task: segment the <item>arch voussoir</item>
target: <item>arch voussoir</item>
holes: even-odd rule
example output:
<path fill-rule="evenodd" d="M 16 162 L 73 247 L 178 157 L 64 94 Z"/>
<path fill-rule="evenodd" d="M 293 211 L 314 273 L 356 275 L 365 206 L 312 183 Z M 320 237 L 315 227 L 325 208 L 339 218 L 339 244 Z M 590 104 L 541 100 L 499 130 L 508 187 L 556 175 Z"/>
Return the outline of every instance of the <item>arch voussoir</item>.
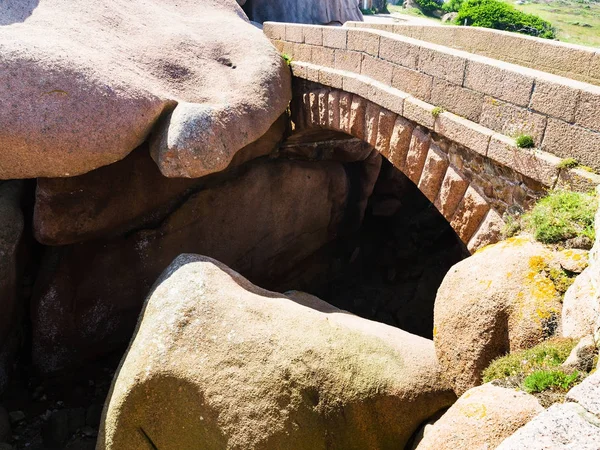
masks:
<path fill-rule="evenodd" d="M 448 221 L 462 241 L 466 244 L 471 251 L 497 239 L 503 223 L 501 216 L 493 208 L 486 196 L 481 194 L 480 188 L 457 167 L 452 164 L 447 149 L 442 149 L 433 138 L 431 131 L 359 95 L 331 88 L 319 88 L 302 94 L 301 110 L 296 112 L 300 117 L 297 128 L 320 128 L 340 131 L 367 142 L 408 177 L 435 206 Z"/>

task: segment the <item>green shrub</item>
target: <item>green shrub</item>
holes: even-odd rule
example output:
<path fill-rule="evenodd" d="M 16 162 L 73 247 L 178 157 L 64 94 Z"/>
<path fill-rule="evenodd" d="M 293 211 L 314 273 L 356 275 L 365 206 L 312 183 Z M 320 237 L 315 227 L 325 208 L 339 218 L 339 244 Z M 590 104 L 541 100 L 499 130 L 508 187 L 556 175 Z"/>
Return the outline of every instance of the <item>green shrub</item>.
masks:
<path fill-rule="evenodd" d="M 553 371 L 540 370 L 533 373 L 526 377 L 523 381 L 523 389 L 529 393 L 537 393 L 545 391 L 549 389 L 566 391 L 573 385 L 576 383 L 579 377 L 579 372 L 576 371 L 570 374 L 566 374 L 565 372 L 559 370 Z"/>
<path fill-rule="evenodd" d="M 414 0 L 421 10 L 425 15 L 433 15 L 434 12 L 442 9 L 443 0 Z"/>
<path fill-rule="evenodd" d="M 441 8 L 444 12 L 449 13 L 454 12 L 458 12 L 460 9 L 465 0 L 449 0 L 443 4 Z"/>
<path fill-rule="evenodd" d="M 598 204 L 596 195 L 562 190 L 556 190 L 550 192 L 547 196 L 538 201 L 531 211 L 523 215 L 521 219 L 522 228 L 532 233 L 536 240 L 548 244 L 556 243 L 580 236 L 586 237 L 593 241 L 595 237 L 594 226 L 594 218 Z"/>
<path fill-rule="evenodd" d="M 530 135 L 523 134 L 519 134 L 515 139 L 517 147 L 522 148 L 531 148 L 535 147 L 535 143 L 533 139 Z"/>
<path fill-rule="evenodd" d="M 555 30 L 550 23 L 535 15 L 524 13 L 518 10 L 511 5 L 498 0 L 466 0 L 459 9 L 455 23 L 496 29 L 516 32 L 544 38 L 554 39 L 556 35 Z"/>
<path fill-rule="evenodd" d="M 543 342 L 530 349 L 514 352 L 494 360 L 483 373 L 483 381 L 488 382 L 493 380 L 516 376 L 525 376 L 540 370 L 547 370 L 558 366 L 564 362 L 577 342 L 571 339 L 559 338 L 554 338 Z"/>

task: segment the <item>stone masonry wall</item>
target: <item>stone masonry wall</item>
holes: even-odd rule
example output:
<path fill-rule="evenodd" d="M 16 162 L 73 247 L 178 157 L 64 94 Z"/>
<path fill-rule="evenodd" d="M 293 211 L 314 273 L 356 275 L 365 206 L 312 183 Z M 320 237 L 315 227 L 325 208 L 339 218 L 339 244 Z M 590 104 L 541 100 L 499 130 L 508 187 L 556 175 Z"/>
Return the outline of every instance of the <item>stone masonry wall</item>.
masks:
<path fill-rule="evenodd" d="M 516 33 L 485 28 L 443 25 L 403 24 L 352 22 L 346 22 L 345 27 L 370 28 L 386 31 L 429 42 L 512 63 L 593 84 L 600 85 L 600 49 L 546 39 L 538 38 Z"/>
<path fill-rule="evenodd" d="M 551 74 L 380 30 L 356 28 L 315 26 L 277 23 L 265 23 L 264 32 L 281 52 L 290 56 L 299 68 L 306 64 L 325 69 L 322 82 L 338 78 L 343 85 L 333 87 L 349 90 L 357 83 L 357 76 L 379 84 L 387 97 L 392 91 L 414 110 L 431 110 L 436 107 L 443 108 L 455 116 L 444 116 L 444 120 L 462 121 L 463 125 L 478 132 L 478 138 L 487 149 L 487 143 L 501 142 L 500 146 L 514 146 L 514 138 L 519 134 L 528 134 L 532 136 L 538 149 L 558 158 L 574 158 L 584 165 L 600 170 L 600 138 L 600 87 Z"/>

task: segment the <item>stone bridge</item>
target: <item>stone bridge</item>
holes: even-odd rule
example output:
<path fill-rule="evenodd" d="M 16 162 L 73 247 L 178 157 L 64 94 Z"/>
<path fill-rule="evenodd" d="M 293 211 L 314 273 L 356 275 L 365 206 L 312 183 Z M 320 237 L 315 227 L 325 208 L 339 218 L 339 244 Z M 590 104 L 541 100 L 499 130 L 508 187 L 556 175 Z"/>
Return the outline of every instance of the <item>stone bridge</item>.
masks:
<path fill-rule="evenodd" d="M 600 62 L 595 51 L 553 42 L 505 33 L 466 27 L 425 27 L 354 23 L 336 27 L 275 23 L 264 23 L 264 32 L 281 52 L 290 58 L 294 79 L 294 95 L 291 108 L 295 134 L 319 130 L 334 130 L 368 142 L 413 181 L 446 218 L 471 251 L 498 239 L 505 213 L 525 210 L 548 189 L 559 187 L 587 190 L 600 183 L 600 177 L 593 172 L 600 169 L 600 87 L 592 83 L 600 83 Z M 557 61 L 552 69 L 571 78 L 552 73 L 525 55 L 517 66 L 497 50 L 491 59 L 476 43 L 483 42 L 499 45 L 502 39 L 522 40 L 524 46 L 536 44 L 535 51 Z M 432 41 L 437 34 L 451 32 L 455 43 L 466 42 L 471 53 L 406 36 L 411 33 Z M 520 134 L 531 135 L 536 149 L 526 149 L 516 146 L 515 137 Z M 573 158 L 587 168 L 569 168 L 560 163 L 566 158 Z M 589 57 L 589 64 L 577 66 L 571 61 L 585 59 L 576 50 Z M 507 45 L 519 48 L 518 43 L 509 41 Z"/>

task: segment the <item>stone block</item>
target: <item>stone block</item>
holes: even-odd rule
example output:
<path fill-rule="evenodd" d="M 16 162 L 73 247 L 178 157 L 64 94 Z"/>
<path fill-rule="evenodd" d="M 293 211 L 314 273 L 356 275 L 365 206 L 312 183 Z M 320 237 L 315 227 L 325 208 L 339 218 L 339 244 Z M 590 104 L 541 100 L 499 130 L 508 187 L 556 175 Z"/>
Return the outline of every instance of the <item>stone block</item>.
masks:
<path fill-rule="evenodd" d="M 468 250 L 472 253 L 488 245 L 493 244 L 502 239 L 502 232 L 505 226 L 505 223 L 500 214 L 493 209 L 490 209 L 486 214 L 479 227 L 473 236 L 469 241 L 467 245 Z"/>
<path fill-rule="evenodd" d="M 436 207 L 449 222 L 454 214 L 459 204 L 460 204 L 469 184 L 465 177 L 452 165 L 448 167 L 445 175 L 437 198 L 434 203 Z"/>
<path fill-rule="evenodd" d="M 493 132 L 487 128 L 451 113 L 443 112 L 437 118 L 435 122 L 434 131 L 453 141 L 465 146 L 478 153 L 485 156 L 487 152 L 489 142 Z"/>
<path fill-rule="evenodd" d="M 390 147 L 389 145 L 390 152 L 388 160 L 397 168 L 401 171 L 405 166 L 406 160 L 406 156 L 408 152 L 414 128 L 414 124 L 399 115 L 395 121 L 390 140 Z"/>
<path fill-rule="evenodd" d="M 304 30 L 303 32 L 304 25 L 298 24 L 291 24 L 287 23 L 289 24 L 285 24 L 285 40 L 291 42 L 300 43 L 304 43 Z"/>
<path fill-rule="evenodd" d="M 365 117 L 367 102 L 365 99 L 358 95 L 354 95 L 352 101 L 350 111 L 350 120 L 349 124 L 350 128 L 350 134 L 358 139 L 365 140 Z"/>
<path fill-rule="evenodd" d="M 286 48 L 288 55 L 291 56 L 294 61 L 310 63 L 312 62 L 312 49 L 317 49 L 319 48 L 303 44 L 295 43 L 291 43 L 291 48 Z"/>
<path fill-rule="evenodd" d="M 393 112 L 399 114 L 403 114 L 403 110 L 404 100 L 410 96 L 407 93 L 391 87 L 378 83 L 372 83 L 368 95 L 368 99 Z"/>
<path fill-rule="evenodd" d="M 304 43 L 317 46 L 323 46 L 323 27 L 315 25 L 304 25 L 303 27 L 304 39 Z"/>
<path fill-rule="evenodd" d="M 496 61 L 486 60 L 485 62 L 472 60 L 469 60 L 466 67 L 464 86 L 471 89 L 514 104 L 527 107 L 529 104 L 534 81 L 533 77 L 519 73 L 515 70 L 516 66 L 500 61 Z"/>
<path fill-rule="evenodd" d="M 318 91 L 318 99 L 319 121 L 319 126 L 323 128 L 328 128 L 328 121 L 329 117 L 328 112 L 328 101 L 329 91 L 325 89 Z"/>
<path fill-rule="evenodd" d="M 404 167 L 401 169 L 407 177 L 417 186 L 419 182 L 427 156 L 431 140 L 429 133 L 425 130 L 419 127 L 416 127 L 413 132 L 408 152 L 406 156 L 406 161 Z"/>
<path fill-rule="evenodd" d="M 588 171 L 583 169 L 574 168 L 570 169 L 561 169 L 558 176 L 558 180 L 555 187 L 565 189 L 581 192 L 589 192 L 595 188 L 595 187 L 600 185 L 600 175 Z"/>
<path fill-rule="evenodd" d="M 305 66 L 306 70 L 306 75 L 305 79 L 309 81 L 312 81 L 317 83 L 319 82 L 320 76 L 319 67 L 311 64 L 308 64 Z"/>
<path fill-rule="evenodd" d="M 321 66 L 329 67 L 333 68 L 335 60 L 334 49 L 323 47 L 312 46 L 311 61 L 313 64 Z"/>
<path fill-rule="evenodd" d="M 464 117 L 475 122 L 479 122 L 484 98 L 484 94 L 468 89 L 456 84 L 450 83 L 442 79 L 434 77 L 432 85 L 430 103 L 443 108 L 451 112 Z"/>
<path fill-rule="evenodd" d="M 363 75 L 371 78 L 386 85 L 391 85 L 394 67 L 394 65 L 390 63 L 365 54 L 362 60 L 360 73 Z"/>
<path fill-rule="evenodd" d="M 333 90 L 329 92 L 328 101 L 328 128 L 336 130 L 340 130 L 340 97 L 341 91 L 337 90 Z"/>
<path fill-rule="evenodd" d="M 576 108 L 578 102 L 579 92 L 574 88 L 561 83 L 557 83 L 545 80 L 536 80 L 536 82 L 532 96 L 530 106 L 533 110 L 538 111 L 544 114 L 559 118 L 569 122 L 574 120 Z"/>
<path fill-rule="evenodd" d="M 444 52 L 439 50 L 425 47 L 421 47 L 418 62 L 418 70 L 428 74 L 448 81 L 457 85 L 462 85 L 465 73 L 466 59 L 463 57 L 454 55 L 448 52 Z"/>
<path fill-rule="evenodd" d="M 457 234 L 462 241 L 467 244 L 478 228 L 489 210 L 490 206 L 485 198 L 471 186 L 469 186 L 450 223 Z"/>
<path fill-rule="evenodd" d="M 436 199 L 449 164 L 447 155 L 435 144 L 431 143 L 421 176 L 418 185 L 421 192 L 433 203 Z"/>
<path fill-rule="evenodd" d="M 432 83 L 433 77 L 429 75 L 413 70 L 404 67 L 396 66 L 393 71 L 392 84 L 393 87 L 412 95 L 424 101 L 429 101 L 431 95 Z"/>
<path fill-rule="evenodd" d="M 343 77 L 343 90 L 362 96 L 364 98 L 368 97 L 371 86 L 370 79 L 366 77 L 361 76 L 350 73 L 346 73 Z"/>
<path fill-rule="evenodd" d="M 397 37 L 381 36 L 380 43 L 379 57 L 391 62 L 411 69 L 417 69 L 417 65 L 419 54 L 419 46 L 413 42 L 408 42 Z"/>
<path fill-rule="evenodd" d="M 575 122 L 576 124 L 589 129 L 600 132 L 600 86 L 589 86 L 588 88 L 580 92 L 579 103 L 575 115 Z"/>
<path fill-rule="evenodd" d="M 390 153 L 390 142 L 397 116 L 397 114 L 386 109 L 381 109 L 379 114 L 378 123 L 378 132 L 375 147 L 385 158 L 389 159 Z"/>
<path fill-rule="evenodd" d="M 339 100 L 340 116 L 340 130 L 350 135 L 351 128 L 350 126 L 351 108 L 353 96 L 351 93 L 345 92 L 341 92 Z"/>
<path fill-rule="evenodd" d="M 343 74 L 339 71 L 334 70 L 321 67 L 319 70 L 319 83 L 337 89 L 343 89 Z"/>
<path fill-rule="evenodd" d="M 304 79 L 306 79 L 307 64 L 303 63 L 299 63 L 299 62 L 292 61 L 291 66 L 291 68 L 293 76 Z"/>
<path fill-rule="evenodd" d="M 285 42 L 281 40 L 273 40 L 272 43 L 279 53 L 283 53 L 284 51 Z"/>
<path fill-rule="evenodd" d="M 436 118 L 433 114 L 434 106 L 431 105 L 423 101 L 413 97 L 408 97 L 404 102 L 404 117 L 428 128 L 433 130 Z"/>
<path fill-rule="evenodd" d="M 324 27 L 322 32 L 323 34 L 323 45 L 330 48 L 339 49 L 346 49 L 347 37 L 347 29 L 339 27 Z"/>
<path fill-rule="evenodd" d="M 375 147 L 377 140 L 378 133 L 379 115 L 381 111 L 381 108 L 373 102 L 367 101 L 367 106 L 365 110 L 365 141 L 369 143 L 371 146 Z"/>
<path fill-rule="evenodd" d="M 263 22 L 263 33 L 271 40 L 284 40 L 286 31 L 285 23 L 273 22 Z"/>
<path fill-rule="evenodd" d="M 517 106 L 489 97 L 485 97 L 479 123 L 484 126 L 507 136 L 515 137 L 521 134 L 526 134 L 531 136 L 534 140 L 536 146 L 540 146 L 546 126 L 547 119 L 546 116 L 532 112 L 525 108 Z"/>
<path fill-rule="evenodd" d="M 556 119 L 549 118 L 544 138 L 542 145 L 542 149 L 562 158 L 574 158 L 580 163 L 590 167 L 597 171 L 600 171 L 600 138 L 600 133 L 596 132 Z"/>
<path fill-rule="evenodd" d="M 335 62 L 334 66 L 336 69 L 343 70 L 355 73 L 360 73 L 363 54 L 359 52 L 354 51 L 342 50 L 337 49 L 335 52 Z"/>
<path fill-rule="evenodd" d="M 378 34 L 361 29 L 348 29 L 347 45 L 347 49 L 366 53 L 372 56 L 377 57 L 379 53 L 379 44 L 380 36 Z"/>
<path fill-rule="evenodd" d="M 491 137 L 487 157 L 514 170 L 519 173 L 537 181 L 548 187 L 553 187 L 558 175 L 559 170 L 557 167 L 561 160 L 555 156 L 538 150 L 525 149 L 517 147 L 514 140 L 503 135 L 495 134 Z"/>

